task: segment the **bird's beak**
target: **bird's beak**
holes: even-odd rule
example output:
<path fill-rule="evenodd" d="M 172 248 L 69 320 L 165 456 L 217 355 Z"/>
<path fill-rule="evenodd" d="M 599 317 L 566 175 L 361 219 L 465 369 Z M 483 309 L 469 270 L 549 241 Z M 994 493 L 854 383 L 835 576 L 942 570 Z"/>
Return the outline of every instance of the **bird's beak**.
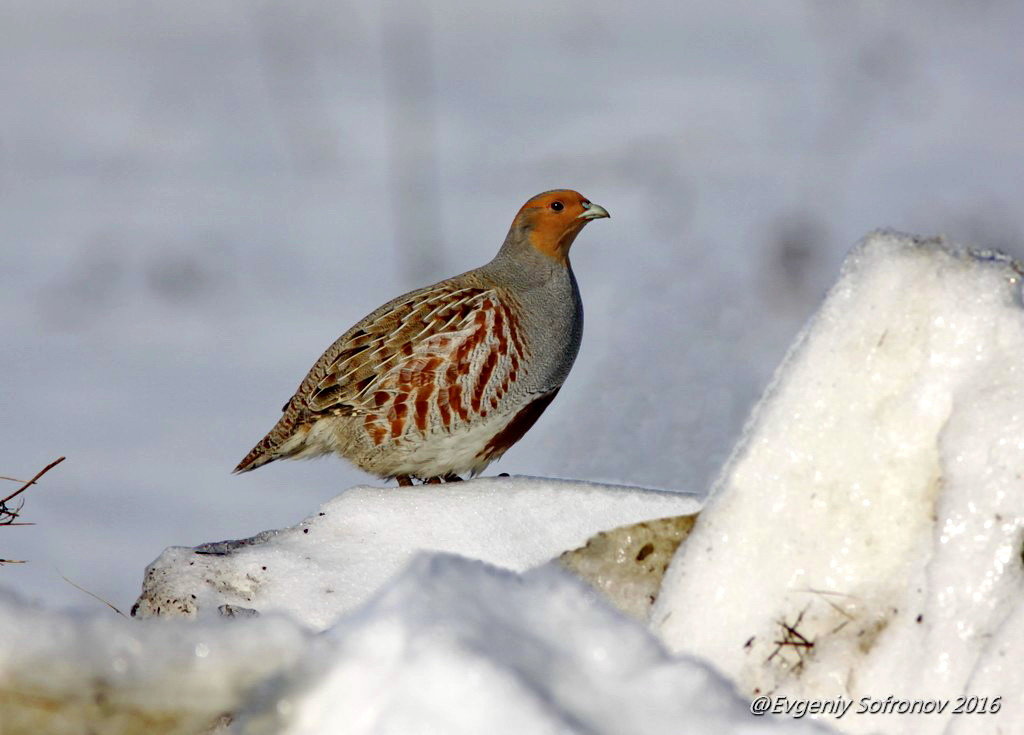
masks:
<path fill-rule="evenodd" d="M 609 212 L 604 208 L 596 204 L 591 203 L 583 205 L 585 206 L 584 212 L 577 216 L 577 219 L 590 220 L 602 218 L 610 218 Z"/>

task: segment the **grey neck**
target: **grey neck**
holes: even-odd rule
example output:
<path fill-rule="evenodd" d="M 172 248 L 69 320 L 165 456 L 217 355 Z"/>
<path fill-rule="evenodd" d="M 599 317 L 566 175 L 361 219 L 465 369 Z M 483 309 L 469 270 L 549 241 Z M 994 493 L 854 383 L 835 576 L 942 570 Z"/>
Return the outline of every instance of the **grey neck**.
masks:
<path fill-rule="evenodd" d="M 564 278 L 571 273 L 571 267 L 563 264 L 540 252 L 529 244 L 524 228 L 512 227 L 499 251 L 492 261 L 480 269 L 499 282 L 514 283 L 521 287 L 536 287 L 549 283 L 552 279 Z"/>

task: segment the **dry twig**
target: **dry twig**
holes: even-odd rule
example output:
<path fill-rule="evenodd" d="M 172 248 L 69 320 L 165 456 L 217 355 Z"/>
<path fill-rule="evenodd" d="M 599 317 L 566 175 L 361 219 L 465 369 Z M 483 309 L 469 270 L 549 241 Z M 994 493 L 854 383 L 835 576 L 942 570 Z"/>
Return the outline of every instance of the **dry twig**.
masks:
<path fill-rule="evenodd" d="M 29 525 L 34 525 L 30 523 L 16 522 L 24 503 L 23 498 L 18 504 L 16 508 L 9 507 L 7 503 L 15 498 L 34 484 L 45 474 L 51 469 L 65 460 L 65 457 L 61 456 L 49 464 L 41 470 L 30 480 L 24 483 L 20 488 L 4 498 L 0 500 L 0 526 Z"/>
<path fill-rule="evenodd" d="M 776 647 L 770 656 L 766 659 L 765 663 L 770 662 L 787 647 L 795 651 L 797 655 L 797 661 L 795 665 L 790 661 L 784 660 L 786 665 L 791 666 L 793 672 L 800 671 L 803 667 L 806 657 L 812 650 L 815 644 L 814 639 L 809 639 L 800 632 L 799 628 L 807 611 L 806 606 L 799 614 L 793 623 L 788 623 L 784 620 L 776 621 L 783 633 L 782 639 L 773 641 Z"/>

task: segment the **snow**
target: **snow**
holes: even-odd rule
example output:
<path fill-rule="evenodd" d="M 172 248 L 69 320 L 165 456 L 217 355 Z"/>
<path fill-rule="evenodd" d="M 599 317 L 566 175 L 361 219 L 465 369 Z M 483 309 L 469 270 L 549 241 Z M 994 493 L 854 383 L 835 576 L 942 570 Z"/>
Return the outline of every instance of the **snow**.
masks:
<path fill-rule="evenodd" d="M 672 658 L 642 626 L 607 607 L 592 590 L 562 571 L 549 568 L 520 575 L 446 553 L 420 556 L 370 602 L 318 637 L 282 617 L 194 622 L 158 620 L 128 621 L 109 614 L 60 613 L 36 608 L 7 595 L 0 596 L 0 624 L 5 631 L 17 631 L 0 650 L 0 729 L 6 735 L 40 732 L 64 735 L 83 731 L 114 733 L 195 733 L 220 723 L 218 732 L 359 735 L 373 733 L 460 735 L 542 733 L 602 735 L 669 732 L 710 733 L 800 733 L 817 731 L 809 724 L 749 716 L 748 702 L 734 693 L 730 684 L 701 661 Z"/>
<path fill-rule="evenodd" d="M 421 556 L 370 604 L 325 634 L 333 645 L 307 660 L 302 672 L 268 693 L 268 700 L 243 713 L 242 723 L 292 735 L 334 732 L 339 723 L 346 723 L 345 733 L 510 733 L 709 733 L 812 732 L 782 720 L 755 720 L 725 680 L 699 661 L 670 658 L 648 632 L 597 601 L 594 594 L 562 572 L 548 568 L 520 576 L 465 559 L 444 555 Z"/>
<path fill-rule="evenodd" d="M 690 535 L 673 559 L 652 614 L 653 626 L 671 649 L 711 660 L 745 692 L 802 698 L 906 698 L 1002 697 L 999 715 L 848 716 L 834 723 L 846 732 L 932 733 L 950 731 L 1024 732 L 1024 627 L 1021 622 L 1024 493 L 1024 313 L 1021 302 L 1022 267 L 1002 256 L 890 233 L 870 235 L 849 257 L 839 280 L 780 368 Z"/>
<path fill-rule="evenodd" d="M 421 550 L 449 551 L 519 572 L 547 562 L 563 552 L 584 545 L 592 535 L 613 527 L 696 512 L 701 505 L 692 495 L 537 478 L 482 478 L 471 481 L 401 488 L 361 486 L 346 490 L 298 525 L 241 541 L 206 544 L 196 548 L 170 547 L 146 571 L 142 595 L 137 604 L 137 615 L 216 614 L 221 605 L 264 611 L 282 611 L 311 626 L 323 628 L 364 601 Z"/>

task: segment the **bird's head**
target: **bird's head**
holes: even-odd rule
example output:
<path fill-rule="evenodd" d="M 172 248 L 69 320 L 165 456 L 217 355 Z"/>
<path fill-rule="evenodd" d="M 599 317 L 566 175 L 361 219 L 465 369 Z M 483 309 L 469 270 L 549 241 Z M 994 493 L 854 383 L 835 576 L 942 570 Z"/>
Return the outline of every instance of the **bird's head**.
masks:
<path fill-rule="evenodd" d="M 562 263 L 567 263 L 569 250 L 575 238 L 586 224 L 591 220 L 610 217 L 609 213 L 601 206 L 593 203 L 575 190 L 559 189 L 538 194 L 525 203 L 517 214 L 512 227 L 528 244 L 541 253 Z"/>

